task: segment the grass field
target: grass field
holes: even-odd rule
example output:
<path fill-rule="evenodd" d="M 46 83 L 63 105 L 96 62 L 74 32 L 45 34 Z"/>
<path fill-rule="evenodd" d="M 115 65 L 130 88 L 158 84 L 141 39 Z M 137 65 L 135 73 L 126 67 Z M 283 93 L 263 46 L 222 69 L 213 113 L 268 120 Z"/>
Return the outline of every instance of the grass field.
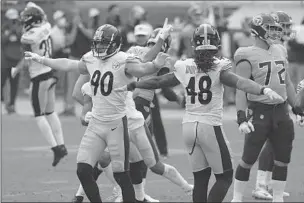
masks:
<path fill-rule="evenodd" d="M 79 182 L 76 173 L 76 156 L 78 145 L 85 129 L 81 126 L 78 118 L 61 118 L 66 144 L 69 154 L 55 169 L 51 165 L 53 155 L 31 116 L 25 114 L 23 115 L 2 116 L 2 201 L 17 202 L 69 202 L 72 198 L 78 187 Z M 170 151 L 170 157 L 164 161 L 175 166 L 188 181 L 193 182 L 191 170 L 183 147 L 183 143 L 181 137 L 181 120 L 183 115 L 181 110 L 164 110 L 162 113 Z M 304 151 L 304 128 L 300 128 L 296 126 L 296 135 L 291 163 L 289 169 L 289 173 L 287 187 L 286 191 L 290 192 L 291 196 L 285 199 L 287 201 L 304 201 L 304 161 L 303 157 Z M 153 197 L 163 201 L 183 201 L 187 202 L 191 201 L 191 197 L 186 196 L 179 188 L 161 177 L 153 174 L 149 171 L 147 181 L 146 192 Z M 224 127 L 227 135 L 230 141 L 233 152 L 235 166 L 238 161 L 242 152 L 243 140 L 243 136 L 238 133 L 236 124 L 233 119 L 235 115 L 232 110 L 225 115 Z M 112 189 L 104 175 L 101 175 L 100 179 L 98 180 L 100 191 L 104 201 L 110 196 Z M 251 174 L 251 179 L 246 192 L 245 201 L 254 201 L 251 196 L 251 192 L 253 188 L 256 174 L 256 164 Z M 232 187 L 231 187 L 225 201 L 230 201 L 232 197 Z"/>

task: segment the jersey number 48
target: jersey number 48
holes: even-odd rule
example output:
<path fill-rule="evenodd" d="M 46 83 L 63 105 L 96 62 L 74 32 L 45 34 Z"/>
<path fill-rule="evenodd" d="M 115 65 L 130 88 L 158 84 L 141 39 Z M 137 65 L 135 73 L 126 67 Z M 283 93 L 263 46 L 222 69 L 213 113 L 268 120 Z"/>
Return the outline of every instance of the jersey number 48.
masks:
<path fill-rule="evenodd" d="M 195 89 L 195 77 L 191 77 L 188 84 L 186 88 L 187 94 L 187 95 L 191 97 L 191 104 L 195 104 L 195 99 L 197 95 L 198 97 L 198 101 L 202 104 L 204 105 L 209 104 L 212 98 L 212 93 L 210 90 L 212 82 L 210 77 L 205 75 L 200 78 L 198 83 L 199 91 L 200 92 L 196 92 Z"/>
<path fill-rule="evenodd" d="M 102 77 L 101 76 L 101 72 L 98 70 L 96 70 L 93 74 L 90 83 L 94 88 L 93 92 L 95 97 L 96 93 L 97 94 L 98 87 L 100 87 L 100 92 L 103 96 L 107 96 L 112 92 L 113 86 L 113 82 L 114 76 L 112 72 L 108 71 L 104 73 Z M 105 88 L 105 80 L 108 79 L 107 88 Z"/>

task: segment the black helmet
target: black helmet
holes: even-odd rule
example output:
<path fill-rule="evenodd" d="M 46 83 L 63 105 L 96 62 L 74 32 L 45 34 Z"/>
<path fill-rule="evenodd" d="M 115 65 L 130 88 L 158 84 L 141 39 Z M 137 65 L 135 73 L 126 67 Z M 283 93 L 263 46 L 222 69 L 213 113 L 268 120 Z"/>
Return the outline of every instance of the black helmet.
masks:
<path fill-rule="evenodd" d="M 215 27 L 209 24 L 201 24 L 200 26 L 195 29 L 192 40 L 192 44 L 194 48 L 194 55 L 195 61 L 198 66 L 201 70 L 207 71 L 211 69 L 213 65 L 214 57 L 217 53 L 220 45 L 220 38 L 218 32 Z"/>
<path fill-rule="evenodd" d="M 20 17 L 21 22 L 25 31 L 27 31 L 36 26 L 38 26 L 47 21 L 46 15 L 42 9 L 38 7 L 34 6 L 31 6 L 27 7 L 21 12 Z"/>
<path fill-rule="evenodd" d="M 121 46 L 122 41 L 120 31 L 115 27 L 111 25 L 107 24 L 100 26 L 95 32 L 95 33 L 93 37 L 91 49 L 93 53 L 93 56 L 103 59 L 109 58 L 110 57 L 119 51 Z"/>

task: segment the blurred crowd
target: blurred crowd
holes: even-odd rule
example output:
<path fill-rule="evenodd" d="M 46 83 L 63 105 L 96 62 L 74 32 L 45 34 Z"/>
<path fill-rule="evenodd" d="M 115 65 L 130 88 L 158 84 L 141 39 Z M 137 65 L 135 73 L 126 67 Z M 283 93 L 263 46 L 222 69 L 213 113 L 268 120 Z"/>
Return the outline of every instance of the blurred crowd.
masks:
<path fill-rule="evenodd" d="M 105 23 L 116 26 L 121 31 L 123 38 L 123 42 L 122 51 L 127 51 L 131 46 L 135 45 L 144 46 L 155 28 L 162 26 L 163 21 L 153 27 L 147 19 L 148 12 L 141 6 L 135 5 L 130 9 L 129 18 L 126 20 L 121 17 L 119 4 L 110 4 L 107 9 L 107 16 L 104 20 L 100 18 L 100 11 L 96 8 L 90 8 L 87 14 L 86 21 L 84 21 L 79 12 L 75 12 L 72 19 L 67 18 L 66 13 L 62 10 L 55 11 L 51 17 L 52 21 L 53 58 L 60 58 L 64 57 L 74 59 L 80 59 L 84 54 L 90 50 L 91 39 L 96 28 Z M 216 19 L 212 18 L 213 10 L 209 10 L 207 14 L 199 5 L 191 5 L 187 10 L 185 14 L 186 18 L 175 17 L 170 23 L 174 26 L 174 31 L 172 34 L 172 40 L 169 52 L 175 60 L 193 56 L 193 50 L 191 44 L 191 39 L 193 32 L 197 26 L 204 22 L 207 22 L 217 27 L 221 36 L 228 33 L 230 37 L 228 44 L 223 40 L 220 54 L 229 58 L 233 58 L 234 51 L 239 47 L 252 45 L 252 41 L 248 24 L 251 18 L 249 16 L 244 19 L 239 19 L 243 21 L 241 30 L 231 32 L 227 27 L 227 20 L 222 16 Z M 14 78 L 10 75 L 11 68 L 16 66 L 20 61 L 22 57 L 20 39 L 22 32 L 22 27 L 19 20 L 19 11 L 12 6 L 2 13 L 1 32 L 1 99 L 4 110 L 10 113 L 15 113 L 15 103 L 18 90 L 18 85 L 21 78 L 28 78 L 27 73 L 21 73 Z M 296 85 L 304 76 L 304 18 L 301 24 L 294 26 L 298 34 L 287 43 L 288 53 L 290 65 L 290 74 L 293 81 Z M 75 105 L 72 95 L 73 88 L 78 76 L 77 72 L 63 73 L 58 72 L 59 82 L 58 89 L 62 90 L 64 97 L 64 110 L 60 115 L 69 116 L 75 116 Z M 226 87 L 225 92 L 225 105 L 234 104 L 234 90 Z M 27 88 L 31 88 L 29 83 L 21 85 L 27 85 Z M 227 45 L 230 51 L 224 51 Z M 5 86 L 8 82 L 9 90 Z M 182 91 L 177 88 L 176 91 Z"/>

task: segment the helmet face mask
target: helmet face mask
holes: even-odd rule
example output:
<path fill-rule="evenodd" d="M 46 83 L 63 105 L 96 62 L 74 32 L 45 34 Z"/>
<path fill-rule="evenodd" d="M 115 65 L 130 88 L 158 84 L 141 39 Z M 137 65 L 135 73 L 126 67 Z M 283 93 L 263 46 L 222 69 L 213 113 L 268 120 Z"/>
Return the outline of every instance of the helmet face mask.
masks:
<path fill-rule="evenodd" d="M 218 50 L 220 46 L 220 39 L 219 35 L 217 31 L 212 25 L 208 24 L 201 24 L 194 32 L 192 40 L 192 44 L 194 49 L 194 55 L 195 63 L 198 65 L 199 69 L 200 69 L 206 72 L 213 68 L 213 63 L 215 59 L 214 57 L 218 52 Z"/>
<path fill-rule="evenodd" d="M 103 60 L 108 58 L 112 56 L 117 53 L 120 49 L 121 45 L 121 37 L 120 33 L 117 28 L 111 25 L 106 24 L 98 28 L 95 33 L 92 42 L 91 50 L 93 54 L 93 56 Z"/>
<path fill-rule="evenodd" d="M 295 31 L 292 30 L 292 19 L 286 12 L 280 11 L 278 11 L 271 14 L 273 16 L 277 23 L 278 23 L 282 26 L 283 30 L 283 34 L 282 39 L 286 41 L 287 40 L 289 40 L 295 37 Z"/>

